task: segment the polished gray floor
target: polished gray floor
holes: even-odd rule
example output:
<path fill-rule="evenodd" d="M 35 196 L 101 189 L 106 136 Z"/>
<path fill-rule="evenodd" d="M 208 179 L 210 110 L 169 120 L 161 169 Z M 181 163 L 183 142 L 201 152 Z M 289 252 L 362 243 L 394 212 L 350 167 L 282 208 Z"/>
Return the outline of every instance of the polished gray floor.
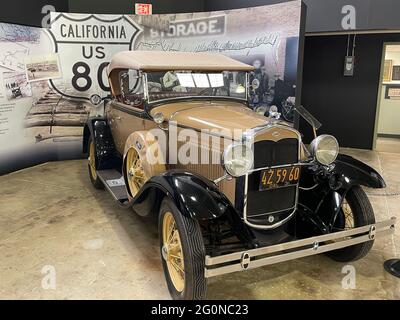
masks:
<path fill-rule="evenodd" d="M 0 299 L 169 299 L 160 262 L 156 225 L 154 221 L 138 217 L 129 211 L 118 208 L 107 192 L 94 190 L 88 180 L 86 162 L 81 160 L 49 163 L 0 177 Z M 400 257 L 400 226 L 394 236 L 376 241 L 372 251 L 365 259 L 351 264 L 355 272 L 355 289 L 346 289 L 342 286 L 347 264 L 334 262 L 324 256 L 315 256 L 246 272 L 227 275 L 210 280 L 208 295 L 210 299 L 400 299 L 400 280 L 386 273 L 381 266 L 385 259 Z M 387 193 L 396 193 L 400 191 L 400 154 L 350 150 L 343 150 L 371 165 L 384 175 L 388 183 Z M 379 221 L 400 214 L 400 196 L 384 196 L 382 190 L 367 190 Z"/>

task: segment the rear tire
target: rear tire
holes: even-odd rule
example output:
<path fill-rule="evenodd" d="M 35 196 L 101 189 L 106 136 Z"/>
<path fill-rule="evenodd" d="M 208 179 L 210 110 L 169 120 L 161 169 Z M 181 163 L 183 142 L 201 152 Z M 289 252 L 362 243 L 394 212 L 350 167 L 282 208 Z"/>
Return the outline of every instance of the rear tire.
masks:
<path fill-rule="evenodd" d="M 96 157 L 95 146 L 92 137 L 90 136 L 88 140 L 88 144 L 87 148 L 88 152 L 88 168 L 90 180 L 93 186 L 97 189 L 104 189 L 104 186 L 98 175 L 96 171 L 97 170 L 96 165 L 96 160 L 95 162 Z"/>
<path fill-rule="evenodd" d="M 161 204 L 159 215 L 159 229 L 160 247 L 163 267 L 168 288 L 171 295 L 174 300 L 200 300 L 205 298 L 207 285 L 206 279 L 204 274 L 205 266 L 205 251 L 202 234 L 199 225 L 197 221 L 182 215 L 171 199 L 165 197 Z M 177 243 L 181 246 L 177 249 Z"/>
<path fill-rule="evenodd" d="M 353 186 L 348 192 L 345 197 L 345 199 L 350 207 L 353 215 L 353 228 L 355 228 L 375 223 L 375 217 L 373 209 L 367 196 L 363 189 L 359 186 Z M 328 252 L 327 255 L 334 260 L 340 262 L 349 262 L 358 260 L 366 256 L 373 246 L 374 240 L 366 242 L 334 251 Z M 344 212 L 341 208 L 341 213 L 336 222 L 335 227 L 340 228 L 345 228 Z"/>

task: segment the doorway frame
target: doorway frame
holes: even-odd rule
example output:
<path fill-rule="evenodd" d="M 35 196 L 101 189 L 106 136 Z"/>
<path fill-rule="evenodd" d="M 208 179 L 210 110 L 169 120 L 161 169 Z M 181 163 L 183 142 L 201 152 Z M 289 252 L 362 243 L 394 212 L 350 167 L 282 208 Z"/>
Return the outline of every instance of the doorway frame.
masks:
<path fill-rule="evenodd" d="M 382 86 L 383 79 L 384 67 L 386 55 L 386 50 L 388 45 L 399 45 L 400 47 L 400 42 L 383 42 L 382 54 L 381 61 L 381 67 L 379 79 L 378 95 L 377 99 L 376 110 L 375 119 L 373 141 L 372 150 L 376 151 L 376 145 L 378 137 L 378 129 L 380 114 L 381 100 L 383 92 L 383 84 Z"/>

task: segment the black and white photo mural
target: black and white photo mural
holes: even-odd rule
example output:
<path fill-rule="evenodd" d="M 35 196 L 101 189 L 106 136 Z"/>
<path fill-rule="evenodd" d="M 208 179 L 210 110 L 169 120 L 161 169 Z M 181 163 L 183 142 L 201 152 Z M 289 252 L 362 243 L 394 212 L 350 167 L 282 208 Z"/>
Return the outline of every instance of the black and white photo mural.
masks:
<path fill-rule="evenodd" d="M 102 115 L 103 105 L 93 105 L 90 99 L 94 94 L 106 98 L 110 93 L 106 69 L 114 53 L 126 50 L 147 50 L 203 52 L 218 52 L 254 66 L 255 70 L 250 75 L 249 102 L 251 107 L 276 105 L 283 118 L 293 122 L 293 107 L 295 102 L 302 19 L 302 1 L 293 1 L 284 3 L 253 8 L 208 12 L 154 15 L 150 16 L 51 13 L 51 29 L 45 29 L 0 23 L 0 174 L 43 162 L 53 160 L 78 158 L 82 156 L 82 140 L 83 126 L 90 115 Z"/>

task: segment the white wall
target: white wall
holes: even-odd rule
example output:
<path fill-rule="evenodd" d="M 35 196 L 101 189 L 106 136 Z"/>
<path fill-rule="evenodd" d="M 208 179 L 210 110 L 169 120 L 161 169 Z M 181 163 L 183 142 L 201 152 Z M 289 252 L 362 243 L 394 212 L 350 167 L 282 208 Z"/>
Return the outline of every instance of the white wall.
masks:
<path fill-rule="evenodd" d="M 378 127 L 378 134 L 400 135 L 400 100 L 389 99 L 385 99 L 386 85 L 382 83 L 381 94 L 380 107 Z M 393 60 L 393 65 L 400 65 L 400 52 L 387 52 L 385 60 Z M 396 84 L 400 84 L 400 81 L 394 81 L 390 83 Z"/>

